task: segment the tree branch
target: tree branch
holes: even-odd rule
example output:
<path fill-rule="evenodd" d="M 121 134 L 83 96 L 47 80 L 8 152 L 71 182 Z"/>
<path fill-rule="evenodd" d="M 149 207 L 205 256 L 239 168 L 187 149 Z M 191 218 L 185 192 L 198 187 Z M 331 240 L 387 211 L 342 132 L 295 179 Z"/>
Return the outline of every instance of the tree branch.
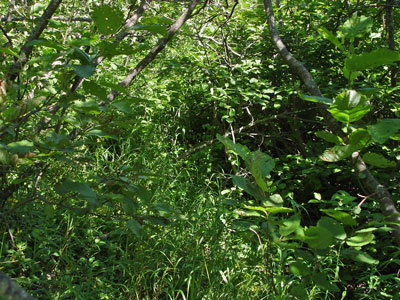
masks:
<path fill-rule="evenodd" d="M 36 26 L 31 32 L 27 40 L 20 50 L 20 58 L 11 65 L 8 75 L 7 76 L 10 81 L 14 81 L 23 68 L 27 62 L 29 57 L 33 50 L 33 46 L 29 44 L 32 41 L 38 39 L 46 27 L 49 21 L 63 0 L 52 0 L 38 21 Z"/>
<path fill-rule="evenodd" d="M 179 30 L 182 26 L 190 17 L 197 4 L 201 1 L 199 0 L 191 0 L 189 5 L 187 9 L 183 13 L 169 29 L 168 32 L 167 37 L 159 39 L 157 43 L 150 51 L 135 67 L 120 83 L 122 87 L 126 88 L 147 65 L 154 60 L 159 53 L 164 49 L 166 45 Z M 109 102 L 113 101 L 119 94 L 119 92 L 114 90 L 107 97 Z"/>
<path fill-rule="evenodd" d="M 314 96 L 322 96 L 318 86 L 311 75 L 301 62 L 294 58 L 287 49 L 280 37 L 276 25 L 271 0 L 264 0 L 264 6 L 266 11 L 269 30 L 275 46 L 283 59 L 293 70 L 298 75 L 305 85 L 306 89 Z M 380 184 L 369 171 L 365 163 L 357 151 L 352 155 L 356 171 L 362 175 L 361 181 L 367 190 L 376 194 L 376 199 L 379 203 L 382 211 L 384 215 L 389 217 L 394 221 L 400 221 L 400 213 L 396 210 L 394 202 L 390 194 L 383 185 Z M 339 135 L 343 135 L 343 133 L 338 126 L 340 126 L 327 111 L 324 109 L 320 111 L 325 113 L 324 118 L 329 128 L 331 128 Z M 394 233 L 394 237 L 397 244 L 400 245 L 400 225 L 393 225 Z M 326 107 L 325 105 L 320 107 L 321 109 Z"/>

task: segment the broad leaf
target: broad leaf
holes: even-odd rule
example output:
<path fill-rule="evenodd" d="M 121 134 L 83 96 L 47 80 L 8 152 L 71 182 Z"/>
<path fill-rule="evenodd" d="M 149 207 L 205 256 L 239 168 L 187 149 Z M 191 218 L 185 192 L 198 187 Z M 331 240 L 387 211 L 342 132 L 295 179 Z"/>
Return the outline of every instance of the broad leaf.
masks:
<path fill-rule="evenodd" d="M 268 187 L 264 180 L 265 176 L 269 175 L 270 171 L 273 169 L 275 164 L 273 159 L 268 155 L 261 152 L 261 151 L 258 151 L 251 153 L 251 157 L 250 170 L 258 185 L 263 191 L 267 191 Z"/>
<path fill-rule="evenodd" d="M 400 60 L 400 52 L 399 52 L 384 48 L 381 48 L 368 53 L 363 53 L 359 55 L 354 55 L 347 58 L 345 60 L 344 66 L 350 73 L 353 72 L 367 70 L 376 67 L 393 63 Z"/>
<path fill-rule="evenodd" d="M 345 52 L 345 48 L 343 45 L 334 34 L 324 27 L 321 27 L 317 29 L 320 34 L 326 39 L 328 40 L 338 48 L 344 52 Z"/>
<path fill-rule="evenodd" d="M 241 188 L 256 199 L 256 200 L 261 201 L 265 200 L 265 195 L 259 186 L 255 184 L 250 182 L 248 179 L 241 176 L 238 176 L 234 175 L 233 177 L 232 175 L 233 181 L 233 183 Z"/>
<path fill-rule="evenodd" d="M 142 226 L 137 220 L 133 219 L 127 221 L 127 226 L 132 233 L 138 237 L 140 237 L 142 234 Z"/>
<path fill-rule="evenodd" d="M 387 159 L 382 155 L 377 153 L 369 152 L 366 153 L 362 155 L 363 159 L 367 164 L 380 168 L 387 168 L 391 167 L 392 168 L 396 166 L 396 163 Z"/>
<path fill-rule="evenodd" d="M 379 262 L 379 260 L 377 260 L 372 257 L 368 254 L 364 252 L 357 250 L 349 248 L 350 249 L 345 249 L 341 252 L 344 257 L 348 257 L 356 262 L 358 262 L 368 264 L 378 264 Z"/>
<path fill-rule="evenodd" d="M 330 231 L 331 233 L 336 239 L 343 240 L 347 237 L 346 233 L 343 226 L 336 220 L 333 219 L 328 217 L 321 217 L 317 224 L 318 227 L 323 227 Z"/>
<path fill-rule="evenodd" d="M 356 37 L 361 37 L 366 33 L 370 31 L 373 23 L 373 21 L 371 17 L 359 16 L 355 13 L 354 13 L 351 18 L 346 21 L 343 25 L 341 29 L 342 32 L 345 38 L 349 39 L 353 39 Z"/>
<path fill-rule="evenodd" d="M 320 155 L 320 159 L 324 161 L 331 162 L 336 162 L 347 158 L 350 157 L 353 152 L 358 150 L 358 147 L 353 145 L 349 145 L 341 146 L 343 145 L 338 145 L 324 151 L 324 153 Z"/>
<path fill-rule="evenodd" d="M 334 242 L 333 236 L 331 232 L 327 229 L 325 227 L 315 226 L 310 226 L 305 232 L 305 237 L 308 238 L 304 241 L 312 248 L 317 249 L 325 249 L 332 245 Z"/>
<path fill-rule="evenodd" d="M 294 262 L 289 265 L 289 270 L 293 275 L 298 276 L 305 276 L 311 274 L 311 272 L 309 268 L 305 263 L 298 261 Z"/>
<path fill-rule="evenodd" d="M 66 178 L 60 183 L 55 186 L 55 189 L 57 193 L 62 195 L 64 194 L 71 193 L 69 192 L 77 193 L 83 198 L 87 200 L 88 200 L 90 205 L 95 207 L 98 206 L 97 199 L 97 195 L 95 191 L 86 183 L 73 181 L 68 178 Z"/>
<path fill-rule="evenodd" d="M 167 37 L 168 33 L 167 29 L 162 25 L 158 24 L 137 24 L 132 27 L 135 30 L 144 30 L 154 33 L 162 35 L 163 37 Z"/>
<path fill-rule="evenodd" d="M 321 103 L 329 105 L 331 105 L 333 104 L 333 100 L 329 98 L 322 97 L 316 96 L 306 95 L 302 93 L 299 92 L 299 97 L 303 100 L 312 102 Z"/>
<path fill-rule="evenodd" d="M 98 30 L 102 34 L 108 35 L 117 31 L 122 24 L 124 19 L 122 12 L 116 8 L 110 6 L 106 4 L 104 4 L 94 8 L 92 14 L 92 18 Z"/>
<path fill-rule="evenodd" d="M 379 123 L 372 125 L 368 126 L 368 131 L 369 133 L 372 137 L 375 142 L 382 144 L 386 142 L 386 140 L 393 136 L 399 131 L 400 127 L 400 119 L 386 119 L 382 120 L 377 122 Z"/>
<path fill-rule="evenodd" d="M 365 114 L 369 112 L 370 108 L 369 102 L 367 100 L 366 96 L 363 95 L 354 90 L 348 90 L 341 93 L 335 98 L 334 106 L 333 104 L 328 110 L 332 115 L 335 119 L 343 123 L 348 123 L 356 121 L 361 119 Z"/>
<path fill-rule="evenodd" d="M 279 233 L 283 236 L 287 236 L 291 234 L 292 233 L 296 232 L 296 231 L 300 226 L 300 220 L 301 222 L 300 216 L 299 214 L 295 214 L 288 219 L 284 220 L 280 226 L 279 227 Z"/>
<path fill-rule="evenodd" d="M 327 131 L 319 131 L 314 134 L 317 136 L 323 139 L 328 142 L 333 143 L 337 145 L 341 145 L 343 144 L 343 140 L 340 137 L 333 134 Z"/>
<path fill-rule="evenodd" d="M 101 100 L 107 101 L 107 90 L 93 81 L 84 81 L 82 85 L 83 88 L 87 94 L 91 94 L 96 96 Z"/>
<path fill-rule="evenodd" d="M 93 65 L 71 65 L 73 68 L 76 74 L 80 77 L 84 78 L 88 78 L 92 75 L 93 75 L 96 69 Z"/>
<path fill-rule="evenodd" d="M 315 273 L 313 277 L 313 278 L 315 285 L 324 290 L 326 290 L 335 293 L 339 292 L 340 290 L 337 286 L 337 285 L 328 280 L 325 274 L 323 273 Z"/>
<path fill-rule="evenodd" d="M 366 129 L 360 128 L 350 134 L 349 139 L 349 144 L 353 146 L 356 150 L 354 151 L 359 151 L 363 149 L 363 148 L 367 146 L 371 143 L 372 139 L 370 135 Z"/>
<path fill-rule="evenodd" d="M 374 237 L 374 234 L 370 232 L 361 232 L 357 233 L 346 241 L 346 243 L 350 246 L 356 247 L 360 247 L 368 244 L 373 241 Z"/>
<path fill-rule="evenodd" d="M 33 151 L 35 148 L 32 142 L 25 140 L 21 140 L 23 141 L 13 142 L 8 144 L 7 146 L 7 150 L 12 153 L 17 154 L 25 154 Z"/>
<path fill-rule="evenodd" d="M 347 213 L 342 211 L 331 209 L 322 209 L 320 210 L 329 216 L 341 222 L 345 225 L 356 226 L 357 224 L 353 217 Z"/>
<path fill-rule="evenodd" d="M 233 141 L 226 137 L 217 134 L 217 139 L 222 143 L 229 149 L 234 151 L 237 154 L 250 166 L 251 162 L 251 158 L 250 153 L 251 153 L 247 147 L 238 143 L 237 144 L 233 143 Z"/>

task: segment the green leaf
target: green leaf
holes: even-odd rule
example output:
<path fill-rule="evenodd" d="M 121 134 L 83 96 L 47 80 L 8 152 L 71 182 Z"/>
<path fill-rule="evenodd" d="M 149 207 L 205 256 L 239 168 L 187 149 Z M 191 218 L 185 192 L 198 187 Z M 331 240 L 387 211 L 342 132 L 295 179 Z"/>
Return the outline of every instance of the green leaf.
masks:
<path fill-rule="evenodd" d="M 46 8 L 46 4 L 42 3 L 36 3 L 32 6 L 31 11 L 32 15 L 33 13 L 37 13 L 45 9 Z"/>
<path fill-rule="evenodd" d="M 265 154 L 260 151 L 256 151 L 251 153 L 251 157 L 250 170 L 258 185 L 263 191 L 267 191 L 268 187 L 264 180 L 265 176 L 269 175 L 270 171 L 274 168 L 275 164 L 274 160 L 269 155 Z"/>
<path fill-rule="evenodd" d="M 335 98 L 334 106 L 333 104 L 328 110 L 336 120 L 344 123 L 348 123 L 356 121 L 361 119 L 365 114 L 369 112 L 370 108 L 369 102 L 368 102 L 366 97 L 354 90 L 348 90 L 341 93 Z"/>
<path fill-rule="evenodd" d="M 345 225 L 356 226 L 357 224 L 353 217 L 347 213 L 342 211 L 331 209 L 319 209 L 323 212 L 329 216 L 341 222 Z"/>
<path fill-rule="evenodd" d="M 168 32 L 166 28 L 162 25 L 158 24 L 137 24 L 133 26 L 132 29 L 137 30 L 144 30 L 154 33 L 162 35 L 163 37 L 167 37 L 168 36 Z"/>
<path fill-rule="evenodd" d="M 333 143 L 337 145 L 341 145 L 343 144 L 343 140 L 340 137 L 333 134 L 327 131 L 319 131 L 314 134 L 317 136 L 323 139 L 328 142 Z"/>
<path fill-rule="evenodd" d="M 233 183 L 241 188 L 256 199 L 256 200 L 261 201 L 265 200 L 265 195 L 259 186 L 252 183 L 246 178 L 239 176 L 234 175 L 233 177 L 232 175 Z"/>
<path fill-rule="evenodd" d="M 279 233 L 283 236 L 287 236 L 291 234 L 292 233 L 296 232 L 296 231 L 300 226 L 300 220 L 301 222 L 300 215 L 298 214 L 296 214 L 281 222 L 283 223 L 279 226 Z"/>
<path fill-rule="evenodd" d="M 320 34 L 326 39 L 328 40 L 338 48 L 344 52 L 345 52 L 345 48 L 343 45 L 334 34 L 324 27 L 321 27 L 317 29 Z"/>
<path fill-rule="evenodd" d="M 70 54 L 69 56 L 73 59 L 78 59 L 82 66 L 83 65 L 90 65 L 90 58 L 87 53 L 76 47 L 73 47 L 71 52 L 71 50 L 70 49 Z"/>
<path fill-rule="evenodd" d="M 12 50 L 8 48 L 0 48 L 0 52 L 3 53 L 5 53 L 13 56 L 17 58 L 19 58 L 19 56 L 17 52 L 15 52 Z"/>
<path fill-rule="evenodd" d="M 40 39 L 36 40 L 33 40 L 27 43 L 28 46 L 41 46 L 49 48 L 52 48 L 61 51 L 65 50 L 66 48 L 60 43 L 44 39 Z"/>
<path fill-rule="evenodd" d="M 340 291 L 336 284 L 332 283 L 327 279 L 325 274 L 323 273 L 316 273 L 315 275 L 314 273 L 313 279 L 315 283 L 315 285 L 324 290 L 327 290 L 334 293 L 336 292 L 336 293 Z"/>
<path fill-rule="evenodd" d="M 306 239 L 305 241 L 311 248 L 318 249 L 325 249 L 331 246 L 334 242 L 332 233 L 327 229 L 325 227 L 315 226 L 311 226 L 305 231 L 305 235 Z"/>
<path fill-rule="evenodd" d="M 299 97 L 303 100 L 312 102 L 321 103 L 329 105 L 331 105 L 333 104 L 333 100 L 332 99 L 323 97 L 315 96 L 306 95 L 300 92 L 299 93 Z"/>
<path fill-rule="evenodd" d="M 239 220 L 234 220 L 232 223 L 232 225 L 235 230 L 242 231 L 246 231 L 250 229 L 251 228 L 257 229 L 258 227 L 257 225 L 249 221 Z"/>
<path fill-rule="evenodd" d="M 99 129 L 94 129 L 90 130 L 87 134 L 89 136 L 94 136 L 108 138 L 115 139 L 113 140 L 118 140 L 116 136 L 110 135 L 104 132 L 103 130 Z"/>
<path fill-rule="evenodd" d="M 324 151 L 324 153 L 320 155 L 320 159 L 327 162 L 336 162 L 347 158 L 351 156 L 352 153 L 358 149 L 357 146 L 353 145 L 349 145 L 341 146 L 343 145 L 338 145 Z"/>
<path fill-rule="evenodd" d="M 293 286 L 290 288 L 290 294 L 300 300 L 308 300 L 309 298 L 306 287 L 302 284 L 298 284 Z"/>
<path fill-rule="evenodd" d="M 358 250 L 352 249 L 345 249 L 341 252 L 344 257 L 348 257 L 357 262 L 368 264 L 378 264 L 379 262 L 380 261 L 373 258 L 368 254 L 364 252 Z"/>
<path fill-rule="evenodd" d="M 96 70 L 95 66 L 91 65 L 71 65 L 73 68 L 76 74 L 80 77 L 85 78 L 89 78 L 93 73 L 94 75 L 95 70 Z"/>
<path fill-rule="evenodd" d="M 353 146 L 356 150 L 354 151 L 359 151 L 363 149 L 363 148 L 367 146 L 371 143 L 372 139 L 369 133 L 366 129 L 360 128 L 350 134 L 349 139 L 349 144 Z"/>
<path fill-rule="evenodd" d="M 25 154 L 33 151 L 35 148 L 32 142 L 25 140 L 21 140 L 23 141 L 13 142 L 8 144 L 7 146 L 7 150 L 12 153 L 17 154 Z"/>
<path fill-rule="evenodd" d="M 134 219 L 131 219 L 127 221 L 127 226 L 132 233 L 138 237 L 141 237 L 142 233 L 142 226 L 138 221 Z"/>
<path fill-rule="evenodd" d="M 101 100 L 107 101 L 107 90 L 93 81 L 84 81 L 82 85 L 83 88 L 87 94 L 95 95 L 96 96 Z"/>
<path fill-rule="evenodd" d="M 91 15 L 94 22 L 100 34 L 108 35 L 116 32 L 123 22 L 124 18 L 122 13 L 119 9 L 111 7 L 110 5 L 104 4 L 94 8 Z"/>
<path fill-rule="evenodd" d="M 372 17 L 358 16 L 357 17 L 357 13 L 354 13 L 351 18 L 346 21 L 343 25 L 341 30 L 345 38 L 349 39 L 353 39 L 356 37 L 361 37 L 366 33 L 367 33 L 371 30 L 373 23 Z"/>
<path fill-rule="evenodd" d="M 62 195 L 68 193 L 73 192 L 77 193 L 85 199 L 89 201 L 89 203 L 95 206 L 97 206 L 97 201 L 96 203 L 97 196 L 96 192 L 87 184 L 82 182 L 75 182 L 68 178 L 66 178 L 60 183 L 55 186 L 55 189 L 57 193 Z"/>
<path fill-rule="evenodd" d="M 347 237 L 347 235 L 344 229 L 344 228 L 338 221 L 328 217 L 321 217 L 317 224 L 318 227 L 323 227 L 330 231 L 331 233 L 336 239 L 343 240 Z"/>
<path fill-rule="evenodd" d="M 379 90 L 379 88 L 370 88 L 366 87 L 368 88 L 363 88 L 357 89 L 357 92 L 361 94 L 367 96 L 365 97 L 370 97 L 377 93 Z"/>
<path fill-rule="evenodd" d="M 286 213 L 294 211 L 292 210 L 294 209 L 283 207 L 268 207 L 254 206 L 250 206 L 244 205 L 243 207 L 247 209 L 252 210 L 258 211 L 266 213 Z"/>
<path fill-rule="evenodd" d="M 386 142 L 386 140 L 393 136 L 399 131 L 400 127 L 400 119 L 385 119 L 384 120 L 380 120 L 377 124 L 371 125 L 367 127 L 369 133 L 372 137 L 375 142 L 382 144 Z"/>
<path fill-rule="evenodd" d="M 289 266 L 289 270 L 293 275 L 298 276 L 305 276 L 311 274 L 311 272 L 309 268 L 306 264 L 302 262 L 297 261 L 292 263 Z"/>
<path fill-rule="evenodd" d="M 267 200 L 263 201 L 263 203 L 265 206 L 272 207 L 282 207 L 284 202 L 283 199 L 280 194 L 274 194 L 270 196 L 269 196 Z"/>
<path fill-rule="evenodd" d="M 217 139 L 222 143 L 229 149 L 234 151 L 237 154 L 250 166 L 251 164 L 251 158 L 250 153 L 251 153 L 247 147 L 238 143 L 237 144 L 233 143 L 233 141 L 226 137 L 217 134 Z"/>
<path fill-rule="evenodd" d="M 74 101 L 74 103 L 73 108 L 77 111 L 90 114 L 99 114 L 100 112 L 99 107 L 97 102 L 92 100 L 90 101 L 84 101 L 76 100 L 78 101 Z"/>
<path fill-rule="evenodd" d="M 370 152 L 368 152 L 362 155 L 363 159 L 367 164 L 380 168 L 392 168 L 396 166 L 396 163 L 385 158 L 383 155 L 376 153 Z"/>
<path fill-rule="evenodd" d="M 346 241 L 347 245 L 354 247 L 360 247 L 368 244 L 374 240 L 374 234 L 370 232 L 359 232 L 357 233 Z"/>
<path fill-rule="evenodd" d="M 129 91 L 118 84 L 113 83 L 109 82 L 101 81 L 103 82 L 100 82 L 102 86 L 108 87 L 121 93 L 125 95 L 129 95 Z"/>
<path fill-rule="evenodd" d="M 364 53 L 357 55 L 353 55 L 345 59 L 344 67 L 351 73 L 352 72 L 367 70 L 376 67 L 393 63 L 400 60 L 400 54 L 399 52 L 384 48 L 379 49 L 375 50 L 368 53 Z"/>

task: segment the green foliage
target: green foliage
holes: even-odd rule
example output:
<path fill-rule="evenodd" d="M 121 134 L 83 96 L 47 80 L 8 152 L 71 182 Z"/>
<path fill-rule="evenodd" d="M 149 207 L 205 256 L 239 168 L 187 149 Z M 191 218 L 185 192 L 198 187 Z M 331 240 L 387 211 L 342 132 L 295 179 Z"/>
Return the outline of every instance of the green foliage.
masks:
<path fill-rule="evenodd" d="M 5 2 L 0 2 L 0 14 L 17 18 L 2 22 L 0 54 L 0 254 L 2 270 L 38 298 L 63 299 L 390 299 L 397 296 L 400 252 L 391 239 L 392 224 L 384 218 L 374 197 L 361 189 L 347 160 L 355 150 L 360 153 L 376 178 L 386 186 L 396 200 L 399 196 L 398 175 L 400 112 L 398 101 L 399 89 L 390 87 L 390 73 L 399 59 L 398 52 L 386 49 L 387 28 L 380 17 L 381 7 L 351 3 L 350 11 L 358 11 L 345 21 L 348 12 L 341 1 L 280 2 L 283 6 L 275 11 L 281 37 L 291 51 L 311 72 L 325 96 L 317 97 L 299 92 L 303 87 L 291 70 L 277 59 L 265 22 L 265 7 L 252 1 L 218 1 L 196 8 L 196 14 L 128 87 L 120 82 L 129 74 L 135 74 L 138 65 L 183 11 L 182 1 L 152 1 L 138 23 L 132 25 L 122 40 L 124 22 L 133 15 L 140 1 L 84 4 L 64 1 L 39 38 L 26 44 L 34 49 L 16 80 L 10 82 L 5 79 L 10 66 L 23 55 L 20 49 L 48 4 L 43 1 L 16 1 L 15 9 Z M 324 125 L 315 113 L 315 103 L 322 103 L 343 128 L 337 132 Z M 110 94 L 119 95 L 110 103 Z M 395 44 L 399 42 L 396 27 Z"/>

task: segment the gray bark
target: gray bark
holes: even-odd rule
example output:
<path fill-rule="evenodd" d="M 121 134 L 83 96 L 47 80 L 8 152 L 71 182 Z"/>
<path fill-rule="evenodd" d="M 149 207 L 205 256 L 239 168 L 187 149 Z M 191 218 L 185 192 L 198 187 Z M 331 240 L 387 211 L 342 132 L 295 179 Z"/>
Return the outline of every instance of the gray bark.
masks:
<path fill-rule="evenodd" d="M 264 0 L 264 4 L 266 12 L 269 30 L 275 46 L 283 59 L 289 66 L 300 78 L 309 92 L 315 96 L 322 96 L 318 86 L 311 75 L 301 62 L 294 58 L 288 50 L 279 35 L 276 25 L 271 0 Z M 370 172 L 358 152 L 352 154 L 355 170 L 360 174 L 362 174 L 359 179 L 363 186 L 370 192 L 374 194 L 374 197 L 380 205 L 382 213 L 392 221 L 400 222 L 400 215 L 390 194 L 384 186 L 380 184 Z M 325 111 L 324 118 L 329 128 L 339 135 L 343 135 L 340 129 L 340 124 L 333 119 L 331 115 L 327 115 L 326 109 L 322 109 L 321 112 Z M 397 244 L 400 245 L 400 225 L 393 225 L 394 233 L 394 238 Z M 320 108 L 324 108 L 322 105 Z"/>
<path fill-rule="evenodd" d="M 2 297 L 6 300 L 35 300 L 35 298 L 28 294 L 13 281 L 4 274 L 0 272 L 0 297 Z"/>

